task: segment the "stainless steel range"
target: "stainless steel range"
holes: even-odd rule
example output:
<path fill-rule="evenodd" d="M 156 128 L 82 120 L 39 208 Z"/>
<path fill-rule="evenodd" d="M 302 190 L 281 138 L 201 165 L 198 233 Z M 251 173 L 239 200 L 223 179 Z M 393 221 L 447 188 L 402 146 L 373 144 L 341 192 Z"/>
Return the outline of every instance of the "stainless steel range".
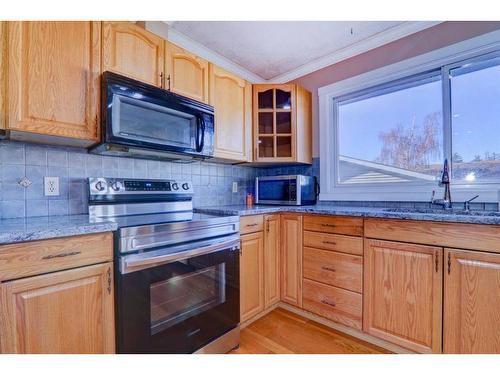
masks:
<path fill-rule="evenodd" d="M 112 178 L 89 178 L 89 214 L 94 221 L 115 221 L 119 228 L 115 235 L 116 313 L 117 351 L 121 353 L 225 353 L 239 344 L 239 218 L 235 216 L 219 216 L 194 213 L 192 202 L 193 188 L 189 181 L 131 179 Z"/>

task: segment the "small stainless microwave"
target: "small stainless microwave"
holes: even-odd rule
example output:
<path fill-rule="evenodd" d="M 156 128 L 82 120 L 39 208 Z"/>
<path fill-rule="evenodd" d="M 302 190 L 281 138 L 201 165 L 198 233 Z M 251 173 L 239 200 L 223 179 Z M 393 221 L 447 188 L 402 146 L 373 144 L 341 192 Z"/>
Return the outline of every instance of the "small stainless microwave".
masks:
<path fill-rule="evenodd" d="M 257 177 L 255 184 L 256 204 L 283 205 L 311 205 L 316 203 L 317 191 L 317 187 L 316 178 L 312 176 L 296 175 L 286 175 L 282 176 L 275 176 Z"/>

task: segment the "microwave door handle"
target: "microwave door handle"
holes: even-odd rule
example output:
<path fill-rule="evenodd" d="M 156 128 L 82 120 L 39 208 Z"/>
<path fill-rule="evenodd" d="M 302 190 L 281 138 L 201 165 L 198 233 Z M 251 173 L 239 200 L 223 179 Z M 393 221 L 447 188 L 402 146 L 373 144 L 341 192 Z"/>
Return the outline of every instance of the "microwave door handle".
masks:
<path fill-rule="evenodd" d="M 202 146 L 200 138 L 202 130 L 202 117 L 201 115 L 197 115 L 196 118 L 196 131 L 195 148 L 196 152 L 201 152 L 202 148 Z"/>
<path fill-rule="evenodd" d="M 197 152 L 201 152 L 202 151 L 204 147 L 205 135 L 205 123 L 204 119 L 202 115 L 200 115 L 199 118 L 199 122 L 201 130 L 201 140 L 197 149 Z"/>

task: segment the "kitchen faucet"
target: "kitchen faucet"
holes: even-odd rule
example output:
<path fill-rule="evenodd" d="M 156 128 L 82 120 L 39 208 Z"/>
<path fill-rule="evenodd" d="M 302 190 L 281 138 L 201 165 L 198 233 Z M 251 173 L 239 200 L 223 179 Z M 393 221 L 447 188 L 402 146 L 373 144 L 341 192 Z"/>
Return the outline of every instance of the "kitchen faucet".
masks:
<path fill-rule="evenodd" d="M 445 159 L 442 173 L 440 181 L 438 186 L 444 186 L 444 194 L 443 199 L 434 199 L 435 193 L 433 189 L 431 200 L 431 204 L 441 205 L 446 211 L 452 208 L 451 196 L 450 185 L 450 179 L 448 165 L 448 161 L 449 160 Z"/>

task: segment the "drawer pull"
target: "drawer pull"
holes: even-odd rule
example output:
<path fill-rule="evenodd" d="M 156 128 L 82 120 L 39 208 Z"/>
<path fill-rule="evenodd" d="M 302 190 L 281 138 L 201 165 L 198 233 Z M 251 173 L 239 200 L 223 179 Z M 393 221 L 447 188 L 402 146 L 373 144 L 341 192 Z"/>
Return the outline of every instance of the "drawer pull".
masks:
<path fill-rule="evenodd" d="M 332 245 L 336 245 L 336 242 L 332 241 L 322 241 L 323 244 Z"/>
<path fill-rule="evenodd" d="M 59 258 L 81 254 L 81 251 L 72 251 L 74 252 L 69 252 L 52 255 L 49 255 L 42 258 L 44 260 L 48 260 L 56 258 Z"/>
<path fill-rule="evenodd" d="M 324 270 L 332 272 L 336 272 L 337 271 L 333 268 L 326 266 L 325 266 L 320 267 Z"/>
<path fill-rule="evenodd" d="M 325 299 L 323 299 L 322 298 L 321 303 L 334 307 L 336 307 L 336 304 L 333 302 L 331 302 Z"/>
<path fill-rule="evenodd" d="M 324 226 L 322 227 L 337 227 L 335 226 L 337 225 L 333 224 L 324 223 L 320 225 Z"/>
<path fill-rule="evenodd" d="M 251 223 L 253 224 L 248 224 L 245 226 L 249 227 L 253 227 L 259 225 L 256 223 Z"/>

